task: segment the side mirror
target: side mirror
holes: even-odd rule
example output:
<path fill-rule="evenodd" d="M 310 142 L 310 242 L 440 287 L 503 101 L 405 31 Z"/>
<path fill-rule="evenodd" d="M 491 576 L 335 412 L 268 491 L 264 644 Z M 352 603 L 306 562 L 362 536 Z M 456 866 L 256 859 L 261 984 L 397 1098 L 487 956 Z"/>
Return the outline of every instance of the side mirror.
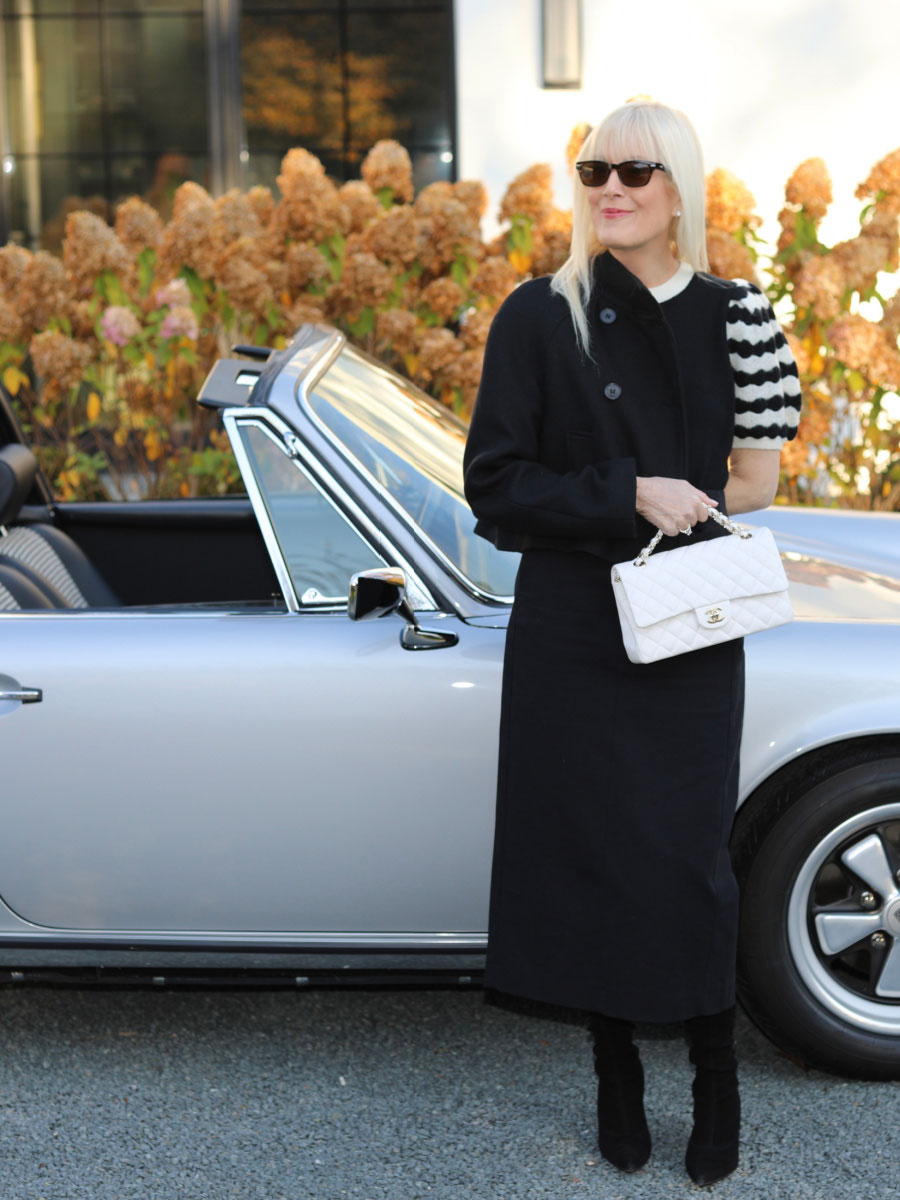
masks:
<path fill-rule="evenodd" d="M 404 571 L 396 566 L 372 569 L 354 574 L 350 581 L 348 603 L 348 615 L 353 621 L 382 617 L 397 611 L 408 622 L 399 640 L 404 649 L 419 650 L 450 647 L 457 644 L 458 636 L 455 632 L 425 630 L 420 627 L 406 594 L 406 583 Z"/>

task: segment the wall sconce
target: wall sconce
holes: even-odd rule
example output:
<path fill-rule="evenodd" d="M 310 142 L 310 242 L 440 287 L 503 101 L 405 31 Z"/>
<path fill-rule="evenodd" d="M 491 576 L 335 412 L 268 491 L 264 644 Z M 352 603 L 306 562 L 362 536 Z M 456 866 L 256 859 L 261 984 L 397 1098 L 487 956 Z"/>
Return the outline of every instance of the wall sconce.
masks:
<path fill-rule="evenodd" d="M 582 85 L 582 51 L 581 0 L 542 0 L 542 87 L 580 89 Z"/>

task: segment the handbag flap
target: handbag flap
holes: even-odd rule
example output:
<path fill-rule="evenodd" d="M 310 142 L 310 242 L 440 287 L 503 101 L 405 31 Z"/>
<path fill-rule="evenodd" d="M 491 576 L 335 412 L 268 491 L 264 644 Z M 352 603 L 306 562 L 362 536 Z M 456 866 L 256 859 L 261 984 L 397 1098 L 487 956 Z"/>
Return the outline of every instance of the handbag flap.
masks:
<path fill-rule="evenodd" d="M 633 561 L 615 564 L 636 626 L 645 627 L 686 612 L 728 601 L 786 591 L 788 582 L 772 532 L 767 527 L 754 527 L 750 539 L 731 535 L 651 555 L 644 566 L 635 566 Z"/>

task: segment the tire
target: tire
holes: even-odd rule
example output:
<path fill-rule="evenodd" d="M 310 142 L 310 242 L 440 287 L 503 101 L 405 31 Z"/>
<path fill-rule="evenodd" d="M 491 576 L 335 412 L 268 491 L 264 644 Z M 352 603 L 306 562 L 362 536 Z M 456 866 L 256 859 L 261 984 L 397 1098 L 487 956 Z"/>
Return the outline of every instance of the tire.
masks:
<path fill-rule="evenodd" d="M 883 746 L 800 764 L 772 787 L 757 794 L 738 814 L 732 851 L 742 895 L 738 961 L 738 989 L 741 1003 L 761 1030 L 790 1055 L 820 1069 L 861 1079 L 900 1079 L 900 751 Z"/>

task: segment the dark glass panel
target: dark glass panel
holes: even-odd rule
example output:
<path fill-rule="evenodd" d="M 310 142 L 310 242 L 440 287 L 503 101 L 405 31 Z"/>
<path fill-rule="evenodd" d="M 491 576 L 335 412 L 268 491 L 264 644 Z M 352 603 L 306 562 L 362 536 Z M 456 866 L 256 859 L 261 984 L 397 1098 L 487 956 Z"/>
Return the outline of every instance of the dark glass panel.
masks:
<path fill-rule="evenodd" d="M 157 156 L 114 157 L 109 164 L 110 186 L 113 208 L 129 196 L 136 195 L 156 208 L 165 221 L 171 217 L 174 192 L 184 181 L 191 180 L 208 188 L 210 183 L 206 153 L 189 154 L 168 152 Z"/>
<path fill-rule="evenodd" d="M 382 14 L 354 12 L 347 17 L 350 143 L 356 148 L 367 148 L 380 137 L 393 137 L 405 144 L 426 143 L 449 147 L 451 142 L 452 52 L 449 12 Z"/>
<path fill-rule="evenodd" d="M 61 243 L 67 214 L 78 208 L 86 208 L 107 219 L 110 215 L 108 202 L 106 165 L 102 156 L 87 156 L 76 158 L 61 156 L 42 159 L 17 159 L 15 171 L 6 179 L 10 201 L 8 217 L 10 239 L 28 245 L 57 251 Z"/>
<path fill-rule="evenodd" d="M 206 58 L 202 16 L 185 14 L 152 16 L 114 17 L 105 21 L 105 58 L 109 146 L 114 153 L 131 152 L 143 156 L 177 152 L 205 152 L 208 134 Z"/>
<path fill-rule="evenodd" d="M 8 22 L 5 26 L 5 68 L 12 152 L 16 154 L 66 151 L 76 148 L 81 151 L 102 150 L 102 129 L 100 83 L 100 21 L 93 19 L 54 18 Z"/>
<path fill-rule="evenodd" d="M 29 15 L 40 16 L 56 15 L 71 16 L 96 15 L 100 8 L 100 0 L 0 0 L 0 12 L 5 17 L 12 17 Z"/>
<path fill-rule="evenodd" d="M 282 154 L 291 146 L 341 145 L 343 141 L 343 78 L 339 21 L 330 15 L 275 14 L 259 15 L 252 13 L 244 16 L 241 23 L 242 101 L 247 140 L 251 155 L 263 151 L 277 151 Z"/>

